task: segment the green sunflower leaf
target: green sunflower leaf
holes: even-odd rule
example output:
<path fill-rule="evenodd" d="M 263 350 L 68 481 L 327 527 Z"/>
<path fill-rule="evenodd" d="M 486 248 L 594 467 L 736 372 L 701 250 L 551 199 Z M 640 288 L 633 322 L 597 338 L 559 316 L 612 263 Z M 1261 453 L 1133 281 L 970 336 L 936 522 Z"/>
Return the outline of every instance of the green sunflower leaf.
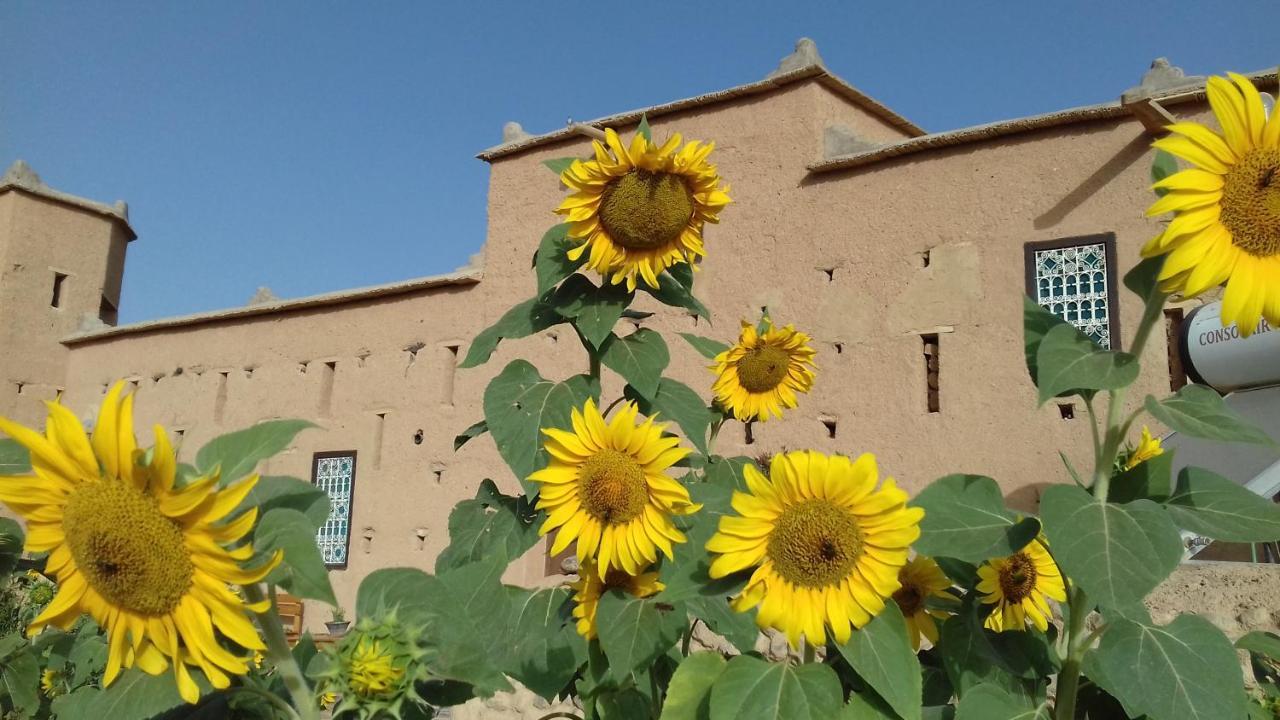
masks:
<path fill-rule="evenodd" d="M 437 558 L 435 568 L 438 573 L 498 555 L 513 561 L 539 541 L 538 526 L 535 521 L 537 513 L 524 497 L 512 497 L 501 494 L 492 480 L 486 479 L 481 484 L 474 499 L 459 502 L 450 513 L 448 523 L 450 543 Z"/>
<path fill-rule="evenodd" d="M 457 367 L 464 369 L 478 366 L 487 362 L 501 341 L 505 339 L 517 339 L 529 336 L 563 322 L 565 318 L 539 296 L 525 301 L 511 308 L 495 323 L 479 333 L 473 339 L 463 360 Z"/>
<path fill-rule="evenodd" d="M 997 483 L 989 477 L 957 474 L 943 477 L 933 482 L 908 504 L 925 509 L 925 514 L 920 524 L 921 536 L 915 544 L 916 551 L 926 555 L 952 558 L 971 563 L 980 563 L 990 558 L 1011 555 L 1026 545 L 1038 533 L 1039 527 L 1034 517 L 1021 520 L 1005 507 L 1001 491 Z"/>
<path fill-rule="evenodd" d="M 326 566 L 316 543 L 316 527 L 303 513 L 293 509 L 281 507 L 269 510 L 258 521 L 254 538 L 254 550 L 260 558 L 268 558 L 273 551 L 280 550 L 284 553 L 283 562 L 267 577 L 267 582 L 278 585 L 294 595 L 337 605 Z"/>
<path fill-rule="evenodd" d="M 257 508 L 260 516 L 275 508 L 290 508 L 303 513 L 314 528 L 322 526 L 329 517 L 330 503 L 328 495 L 322 488 L 297 478 L 285 476 L 263 476 L 237 508 L 228 517 L 234 517 L 251 508 Z"/>
<path fill-rule="evenodd" d="M 1229 640 L 1207 620 L 1195 615 L 1181 615 L 1168 625 L 1158 626 L 1121 619 L 1113 621 L 1102 637 L 1101 644 L 1087 659 L 1103 671 L 1089 676 L 1124 704 L 1125 709 L 1135 716 L 1144 714 L 1155 720 L 1214 720 L 1245 717 L 1246 713 L 1242 679 L 1235 652 Z"/>
<path fill-rule="evenodd" d="M 544 160 L 542 164 L 553 172 L 558 176 L 562 175 L 564 171 L 568 169 L 579 158 L 571 157 L 564 157 Z"/>
<path fill-rule="evenodd" d="M 355 617 L 377 617 L 397 609 L 400 618 L 412 622 L 421 619 L 421 601 L 430 591 L 430 586 L 437 580 L 417 568 L 386 568 L 376 570 L 365 577 L 358 587 Z"/>
<path fill-rule="evenodd" d="M 652 132 L 647 118 L 647 114 L 642 114 L 642 116 L 636 130 L 637 134 L 643 137 L 648 141 L 652 142 Z"/>
<path fill-rule="evenodd" d="M 992 633 L 984 628 L 973 601 L 969 598 L 959 614 L 942 621 L 938 646 L 942 664 L 957 697 L 961 699 L 978 687 L 994 685 L 1029 704 L 1034 702 L 1036 683 L 1010 671 L 990 641 Z"/>
<path fill-rule="evenodd" d="M 709 311 L 692 293 L 692 278 L 691 273 L 687 274 L 688 286 L 681 280 L 686 276 L 677 277 L 672 274 L 674 269 L 684 267 L 684 265 L 677 265 L 658 276 L 659 287 L 655 289 L 642 282 L 638 285 L 660 302 L 669 306 L 683 308 L 696 315 L 710 321 L 711 315 Z"/>
<path fill-rule="evenodd" d="M 715 682 L 725 670 L 727 662 L 719 653 L 709 652 L 695 652 L 687 657 L 676 670 L 668 686 L 666 699 L 662 709 L 661 720 L 709 720 L 710 714 L 711 690 Z"/>
<path fill-rule="evenodd" d="M 697 351 L 706 358 L 714 360 L 719 354 L 728 350 L 731 346 L 724 343 L 713 339 L 689 333 L 677 333 L 683 338 Z"/>
<path fill-rule="evenodd" d="M 1137 379 L 1140 367 L 1137 358 L 1128 353 L 1104 350 L 1072 325 L 1062 324 L 1050 328 L 1044 336 L 1037 351 L 1036 362 L 1040 404 L 1063 394 L 1090 395 L 1090 391 L 1119 389 L 1130 385 Z"/>
<path fill-rule="evenodd" d="M 21 525 L 16 521 L 10 518 L 0 518 L 0 579 L 14 571 L 22 555 L 25 539 L 25 534 Z"/>
<path fill-rule="evenodd" d="M 40 661 L 28 646 L 20 652 L 8 657 L 0 669 L 0 680 L 8 700 L 12 704 L 13 708 L 24 716 L 34 716 L 40 707 Z"/>
<path fill-rule="evenodd" d="M 660 578 L 666 588 L 654 599 L 668 603 L 686 602 L 692 614 L 707 623 L 709 627 L 746 652 L 754 646 L 756 634 L 752 613 L 733 613 L 749 622 L 750 629 L 725 615 L 728 598 L 740 591 L 746 580 L 745 572 L 712 581 L 709 574 L 711 556 L 704 552 L 689 552 L 687 548 L 702 548 L 715 533 L 722 516 L 735 514 L 731 506 L 731 487 L 710 482 L 688 484 L 691 500 L 703 506 L 698 513 L 672 518 L 676 525 L 687 536 L 687 543 L 677 546 L 674 558 L 663 561 Z"/>
<path fill-rule="evenodd" d="M 1042 521 L 1055 559 L 1065 575 L 1075 580 L 1103 609 L 1125 614 L 1130 607 L 1139 606 L 1143 598 L 1174 570 L 1182 558 L 1183 550 L 1181 538 L 1173 522 L 1163 508 L 1148 500 L 1139 500 L 1124 504 L 1101 502 L 1082 489 L 1067 485 L 1053 485 L 1046 489 L 1041 500 Z"/>
<path fill-rule="evenodd" d="M 511 688 L 501 670 L 502 662 L 511 651 L 513 607 L 511 598 L 499 581 L 508 564 L 506 557 L 497 556 L 440 573 L 421 585 L 423 592 L 416 599 L 419 610 L 427 619 L 427 636 L 439 650 L 428 666 L 431 673 L 436 678 L 465 682 L 475 686 L 478 695 L 488 696 Z"/>
<path fill-rule="evenodd" d="M 86 686 L 66 695 L 54 699 L 52 705 L 53 714 L 60 720 L 86 720 L 109 717 L 113 720 L 148 720 L 185 704 L 178 692 L 172 673 L 163 673 L 154 677 L 134 667 L 123 672 L 107 689 Z M 208 693 L 210 689 L 202 674 L 193 672 L 203 694 Z M 37 685 L 32 686 L 33 693 Z"/>
<path fill-rule="evenodd" d="M 1258 426 L 1241 416 L 1228 406 L 1216 390 L 1202 385 L 1191 384 L 1185 386 L 1172 396 L 1163 400 L 1148 395 L 1143 406 L 1155 418 L 1177 432 L 1194 437 L 1219 441 L 1248 443 L 1275 446 L 1275 442 Z"/>
<path fill-rule="evenodd" d="M 583 275 L 573 275 L 564 282 L 551 297 L 549 302 L 561 316 L 570 320 L 592 346 L 599 349 L 610 335 L 625 309 L 634 297 L 623 285 L 606 284 L 602 287 L 598 287 Z"/>
<path fill-rule="evenodd" d="M 32 470 L 29 453 L 26 448 L 10 438 L 2 438 L 0 442 L 0 475 L 22 475 L 29 474 Z"/>
<path fill-rule="evenodd" d="M 454 452 L 458 451 L 461 447 L 471 440 L 479 436 L 488 432 L 488 428 L 487 421 L 482 419 L 470 426 L 454 438 Z"/>
<path fill-rule="evenodd" d="M 1180 472 L 1176 489 L 1164 505 L 1177 527 L 1217 540 L 1232 542 L 1270 542 L 1280 537 L 1280 506 L 1234 482 L 1202 468 L 1187 467 Z"/>
<path fill-rule="evenodd" d="M 1067 325 L 1066 321 L 1042 306 L 1029 297 L 1024 296 L 1024 350 L 1026 363 L 1032 382 L 1038 387 L 1038 372 L 1037 355 L 1041 344 L 1048 331 L 1060 325 Z"/>
<path fill-rule="evenodd" d="M 1151 180 L 1153 184 L 1158 182 L 1178 172 L 1179 168 L 1177 160 L 1172 154 L 1164 150 L 1157 150 L 1151 166 L 1150 173 Z M 1152 190 L 1158 197 L 1162 197 L 1169 191 L 1162 188 Z"/>
<path fill-rule="evenodd" d="M 599 384 L 583 374 L 558 382 L 543 379 L 534 366 L 523 360 L 516 360 L 507 365 L 502 372 L 491 381 L 485 391 L 483 402 L 485 418 L 500 454 L 531 499 L 538 494 L 537 484 L 528 480 L 529 475 L 548 464 L 548 455 L 543 448 L 544 436 L 542 428 L 571 429 L 571 413 L 574 408 L 582 408 L 588 399 L 598 399 Z"/>
<path fill-rule="evenodd" d="M 611 677 L 621 683 L 632 673 L 648 667 L 660 656 L 674 646 L 687 626 L 686 608 L 681 604 L 658 603 L 654 598 L 636 598 L 616 588 L 605 593 L 600 599 L 597 611 L 597 621 L 600 645 L 608 658 Z"/>
<path fill-rule="evenodd" d="M 216 467 L 221 469 L 220 482 L 224 487 L 250 474 L 260 462 L 277 454 L 289 447 L 299 432 L 317 426 L 309 421 L 299 419 L 268 420 L 245 429 L 226 434 L 213 439 L 199 450 L 196 457 L 196 466 L 202 474 L 211 473 Z"/>
<path fill-rule="evenodd" d="M 643 396 L 651 399 L 656 395 L 660 379 L 670 360 L 669 350 L 660 333 L 646 328 L 641 328 L 623 338 L 611 333 L 601 348 L 601 363 L 617 373 L 632 387 Z"/>
<path fill-rule="evenodd" d="M 1124 503 L 1140 499 L 1148 499 L 1157 502 L 1166 502 L 1173 491 L 1172 465 L 1176 450 L 1170 449 L 1161 454 L 1143 462 L 1132 468 L 1121 472 L 1112 478 L 1108 498 L 1112 503 Z"/>
<path fill-rule="evenodd" d="M 1280 637 L 1273 633 L 1258 631 L 1251 631 L 1238 639 L 1234 644 L 1236 648 L 1268 657 L 1274 660 L 1280 660 Z"/>
<path fill-rule="evenodd" d="M 965 695 L 957 707 L 956 720 L 1051 720 L 1052 716 L 1048 708 L 1048 701 L 1033 705 L 1024 697 L 1012 695 L 1000 687 L 991 685 L 979 685 Z"/>
<path fill-rule="evenodd" d="M 712 415 L 705 402 L 699 395 L 687 386 L 673 379 L 664 377 L 659 380 L 657 391 L 648 399 L 635 388 L 624 388 L 624 394 L 628 399 L 636 401 L 641 412 L 648 417 L 657 414 L 659 421 L 673 421 L 681 428 L 687 440 L 703 454 L 707 453 L 706 438 Z"/>
<path fill-rule="evenodd" d="M 537 292 L 541 296 L 572 274 L 585 263 L 586 258 L 585 254 L 577 260 L 570 260 L 567 253 L 579 243 L 568 237 L 569 224 L 555 225 L 545 233 L 535 254 L 534 265 L 537 278 Z"/>
<path fill-rule="evenodd" d="M 843 691 L 835 671 L 827 665 L 814 663 L 796 666 L 785 663 L 773 663 L 750 656 L 739 656 L 732 659 L 711 688 L 710 720 L 828 720 L 840 712 L 843 704 Z"/>
<path fill-rule="evenodd" d="M 561 587 L 537 590 L 511 589 L 514 605 L 512 613 L 512 634 L 509 654 L 503 670 L 540 696 L 546 698 L 554 697 L 562 691 L 573 678 L 578 669 L 578 657 L 586 653 L 584 639 L 576 632 L 575 621 L 571 615 L 570 590 Z"/>
<path fill-rule="evenodd" d="M 681 286 L 692 294 L 695 277 L 695 267 L 693 263 L 686 262 L 677 264 L 667 268 L 666 272 Z"/>
<path fill-rule="evenodd" d="M 883 611 L 862 628 L 854 631 L 849 642 L 839 646 L 839 652 L 876 693 L 889 704 L 903 720 L 919 720 L 922 703 L 922 677 L 920 664 L 907 636 L 906 623 L 896 602 L 888 601 Z"/>
<path fill-rule="evenodd" d="M 1158 278 L 1164 264 L 1166 256 L 1160 255 L 1150 258 L 1145 258 L 1124 275 L 1123 282 L 1127 288 L 1145 301 L 1153 297 L 1158 291 Z"/>

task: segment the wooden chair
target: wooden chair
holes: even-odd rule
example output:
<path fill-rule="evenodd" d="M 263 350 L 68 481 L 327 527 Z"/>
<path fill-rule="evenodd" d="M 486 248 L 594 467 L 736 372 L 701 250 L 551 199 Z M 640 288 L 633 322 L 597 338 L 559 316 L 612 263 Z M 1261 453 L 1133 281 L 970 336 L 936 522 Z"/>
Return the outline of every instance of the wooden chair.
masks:
<path fill-rule="evenodd" d="M 277 593 L 277 610 L 285 631 L 286 639 L 290 645 L 296 644 L 302 634 L 304 625 L 304 605 L 302 599 L 285 593 Z"/>

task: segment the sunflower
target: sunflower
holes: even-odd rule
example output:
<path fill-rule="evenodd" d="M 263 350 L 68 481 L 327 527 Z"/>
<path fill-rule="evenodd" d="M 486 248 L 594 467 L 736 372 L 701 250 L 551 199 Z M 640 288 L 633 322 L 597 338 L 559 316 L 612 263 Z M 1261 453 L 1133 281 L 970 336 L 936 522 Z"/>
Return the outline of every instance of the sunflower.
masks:
<path fill-rule="evenodd" d="M 1141 439 L 1137 447 L 1133 449 L 1124 463 L 1124 470 L 1129 470 L 1141 464 L 1164 453 L 1161 440 L 1152 436 L 1148 428 L 1143 426 Z"/>
<path fill-rule="evenodd" d="M 814 350 L 808 345 L 810 337 L 789 325 L 778 329 L 767 316 L 763 321 L 763 332 L 758 332 L 756 326 L 744 320 L 738 342 L 715 357 L 715 364 L 709 368 L 718 376 L 712 388 L 717 401 L 741 421 L 766 421 L 772 416 L 781 416 L 783 409 L 797 407 L 797 392 L 809 393 L 814 381 Z"/>
<path fill-rule="evenodd" d="M 379 697 L 392 695 L 396 692 L 405 673 L 404 664 L 389 647 L 384 647 L 380 640 L 363 637 L 351 655 L 349 666 L 350 688 L 357 694 L 364 697 Z"/>
<path fill-rule="evenodd" d="M 878 474 L 875 456 L 865 453 L 856 460 L 809 451 L 795 451 L 773 456 L 767 479 L 750 463 L 743 470 L 749 493 L 734 492 L 731 503 L 740 516 L 724 516 L 705 549 L 719 555 L 711 562 L 710 577 L 719 578 L 750 568 L 755 568 L 743 591 L 731 603 L 741 613 L 759 605 L 757 625 L 784 631 L 792 645 L 798 647 L 802 635 L 813 645 L 825 645 L 827 626 L 838 643 L 849 642 L 851 627 L 862 627 L 884 608 L 886 599 L 899 589 L 898 571 L 908 562 L 909 546 L 918 536 L 923 509 L 906 507 L 907 495 L 888 477 L 877 490 Z"/>
<path fill-rule="evenodd" d="M 1041 631 L 1046 631 L 1052 613 L 1045 598 L 1066 602 L 1066 593 L 1063 577 L 1046 548 L 1042 538 L 1033 540 L 1017 553 L 1008 557 L 991 559 L 978 568 L 980 580 L 976 589 L 985 595 L 980 599 L 984 603 L 997 605 L 985 621 L 985 627 L 998 632 L 1025 630 L 1027 619 Z"/>
<path fill-rule="evenodd" d="M 901 587 L 891 595 L 904 616 L 913 649 L 919 650 L 922 635 L 935 645 L 939 639 L 936 620 L 946 619 L 948 612 L 926 608 L 926 600 L 931 597 L 959 602 L 959 598 L 949 591 L 952 583 L 933 559 L 925 556 L 917 555 L 899 570 L 898 577 Z"/>
<path fill-rule="evenodd" d="M 644 572 L 634 576 L 617 570 L 611 570 L 602 579 L 592 560 L 588 559 L 582 562 L 579 580 L 568 585 L 575 591 L 574 598 L 575 605 L 572 614 L 577 620 L 576 627 L 579 634 L 589 640 L 597 637 L 596 613 L 600 598 L 608 590 L 618 588 L 637 598 L 644 598 L 652 596 L 664 589 L 665 585 L 658 581 L 658 572 Z"/>
<path fill-rule="evenodd" d="M 196 702 L 200 691 L 186 666 L 198 666 L 217 689 L 230 686 L 229 674 L 242 675 L 249 671 L 245 660 L 224 647 L 223 637 L 251 651 L 265 648 L 245 611 L 266 609 L 245 604 L 227 585 L 259 582 L 280 562 L 280 555 L 251 571 L 238 564 L 254 555 L 252 546 L 242 542 L 255 524 L 256 508 L 227 519 L 258 481 L 256 475 L 220 491 L 217 473 L 175 488 L 176 458 L 163 428 L 157 426 L 149 464 L 141 465 L 144 454 L 136 445 L 132 421 L 133 395 L 121 397 L 123 383 L 117 383 L 106 395 L 91 439 L 73 413 L 58 403 L 50 403 L 45 436 L 0 417 L 0 430 L 29 450 L 35 476 L 0 476 L 0 500 L 29 523 L 25 550 L 49 553 L 46 571 L 56 576 L 59 592 L 28 628 L 33 636 L 48 624 L 67 630 L 83 612 L 89 614 L 108 634 L 109 651 L 102 684 L 110 685 L 124 668 L 136 666 L 156 676 L 172 665 L 180 693 L 187 702 Z"/>
<path fill-rule="evenodd" d="M 53 669 L 46 669 L 42 671 L 40 685 L 42 691 L 45 696 L 49 698 L 53 698 L 63 693 L 63 676 L 61 672 Z"/>
<path fill-rule="evenodd" d="M 677 263 L 691 263 L 705 254 L 701 232 L 706 222 L 717 223 L 719 212 L 729 203 L 728 186 L 721 187 L 717 168 L 706 161 L 715 144 L 693 141 L 681 147 L 681 135 L 673 135 L 660 147 L 638 133 L 627 148 L 613 129 L 607 129 L 605 144 L 593 141 L 594 159 L 574 161 L 561 175 L 562 182 L 574 192 L 555 210 L 570 222 L 569 237 L 583 242 L 569 251 L 568 258 L 576 261 L 590 250 L 586 264 L 616 285 L 625 280 L 629 291 L 637 288 L 637 274 L 648 287 L 658 288 L 658 274 Z"/>
<path fill-rule="evenodd" d="M 576 538 L 579 563 L 595 557 L 597 573 L 603 577 L 613 568 L 637 576 L 646 565 L 657 561 L 658 549 L 671 558 L 673 544 L 687 541 L 671 520 L 671 515 L 688 515 L 702 507 L 691 502 L 687 489 L 663 472 L 692 451 L 678 446 L 679 438 L 664 435 L 666 424 L 655 424 L 653 417 L 637 427 L 638 408 L 631 402 L 622 404 L 608 425 L 590 398 L 582 410 L 572 409 L 572 432 L 555 429 L 542 429 L 547 438 L 544 447 L 552 459 L 547 467 L 532 474 L 529 479 L 543 484 L 536 508 L 550 512 L 540 531 L 543 535 L 559 528 L 550 553 L 559 554 Z"/>
<path fill-rule="evenodd" d="M 1196 165 L 1158 181 L 1154 187 L 1168 192 L 1147 210 L 1147 216 L 1177 213 L 1165 229 L 1142 249 L 1145 257 L 1168 254 L 1159 278 L 1162 290 L 1193 297 L 1226 282 L 1222 311 L 1223 324 L 1236 323 L 1242 336 L 1250 336 L 1265 317 L 1271 325 L 1280 325 L 1280 113 L 1273 111 L 1267 120 L 1260 94 L 1249 80 L 1232 72 L 1231 81 L 1211 76 L 1206 85 L 1207 98 L 1222 130 L 1221 135 L 1195 122 L 1177 122 L 1166 128 L 1175 135 L 1157 140 L 1153 145 Z"/>

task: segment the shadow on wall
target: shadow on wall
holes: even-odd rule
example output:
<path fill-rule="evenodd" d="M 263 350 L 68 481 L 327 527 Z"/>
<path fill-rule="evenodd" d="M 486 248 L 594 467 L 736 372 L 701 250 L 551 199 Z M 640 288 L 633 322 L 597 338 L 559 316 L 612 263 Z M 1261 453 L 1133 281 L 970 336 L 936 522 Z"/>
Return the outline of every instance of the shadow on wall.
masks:
<path fill-rule="evenodd" d="M 1117 152 L 1115 156 L 1109 160 L 1081 182 L 1077 187 L 1065 196 L 1047 211 L 1034 219 L 1034 228 L 1045 229 L 1056 225 L 1098 191 L 1104 187 L 1149 152 L 1151 139 L 1149 135 L 1141 133 Z"/>

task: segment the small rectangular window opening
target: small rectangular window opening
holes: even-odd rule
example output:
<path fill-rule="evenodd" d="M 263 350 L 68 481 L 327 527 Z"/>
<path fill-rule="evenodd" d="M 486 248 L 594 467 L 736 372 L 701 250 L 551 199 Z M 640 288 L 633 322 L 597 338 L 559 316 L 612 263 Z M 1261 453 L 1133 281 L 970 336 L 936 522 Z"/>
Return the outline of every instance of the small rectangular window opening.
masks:
<path fill-rule="evenodd" d="M 826 429 L 829 438 L 835 438 L 837 431 L 837 419 L 828 417 L 820 420 Z"/>
<path fill-rule="evenodd" d="M 460 346 L 456 344 L 444 345 L 442 350 L 443 361 L 445 366 L 442 381 L 442 402 L 446 405 L 454 405 L 454 386 Z"/>
<path fill-rule="evenodd" d="M 1059 403 L 1058 407 L 1061 419 L 1066 420 L 1074 420 L 1074 403 Z"/>
<path fill-rule="evenodd" d="M 54 308 L 61 308 L 63 287 L 68 275 L 63 273 L 55 272 L 54 277 L 50 306 Z"/>
<path fill-rule="evenodd" d="M 229 372 L 219 372 L 218 377 L 214 408 L 214 420 L 215 424 L 222 424 L 228 392 L 227 385 L 229 377 Z"/>
<path fill-rule="evenodd" d="M 921 335 L 922 339 L 926 373 L 927 407 L 929 413 L 940 413 L 939 352 L 939 337 L 936 333 Z"/>
<path fill-rule="evenodd" d="M 327 417 L 330 413 L 333 393 L 336 370 L 336 360 L 323 363 L 322 377 L 320 393 L 319 408 L 321 416 Z"/>
<path fill-rule="evenodd" d="M 1183 364 L 1180 349 L 1181 340 L 1184 329 L 1185 314 L 1183 308 L 1171 308 L 1164 311 L 1166 323 L 1167 351 L 1170 385 L 1170 390 L 1176 392 L 1187 384 L 1187 374 Z"/>

